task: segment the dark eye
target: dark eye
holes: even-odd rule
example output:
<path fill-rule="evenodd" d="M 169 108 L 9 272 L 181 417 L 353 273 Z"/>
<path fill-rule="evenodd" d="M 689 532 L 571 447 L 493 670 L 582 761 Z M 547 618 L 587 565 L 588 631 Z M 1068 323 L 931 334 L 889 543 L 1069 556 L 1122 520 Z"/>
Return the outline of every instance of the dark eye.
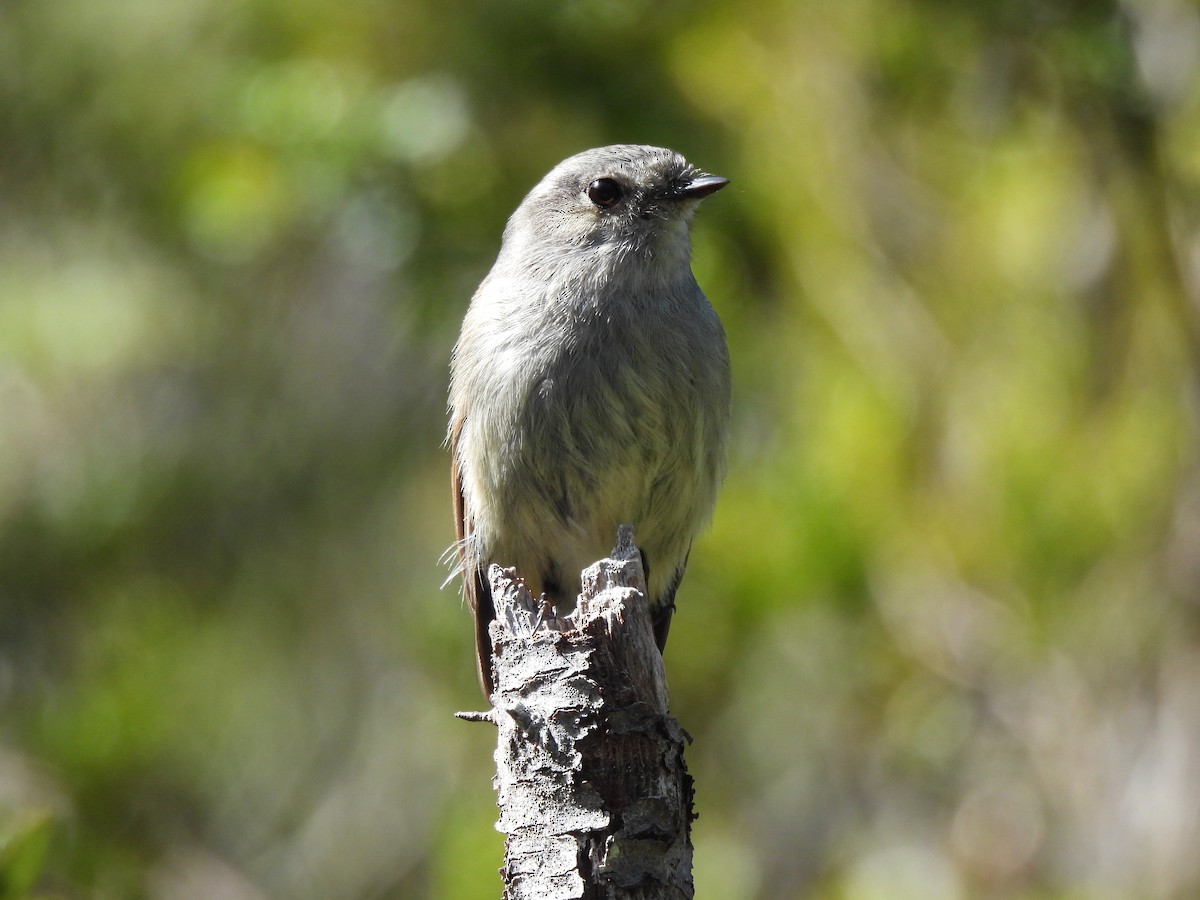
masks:
<path fill-rule="evenodd" d="M 601 178 L 592 182 L 589 186 L 587 192 L 589 198 L 598 208 L 609 209 L 616 205 L 622 198 L 624 192 L 620 184 L 612 178 Z"/>

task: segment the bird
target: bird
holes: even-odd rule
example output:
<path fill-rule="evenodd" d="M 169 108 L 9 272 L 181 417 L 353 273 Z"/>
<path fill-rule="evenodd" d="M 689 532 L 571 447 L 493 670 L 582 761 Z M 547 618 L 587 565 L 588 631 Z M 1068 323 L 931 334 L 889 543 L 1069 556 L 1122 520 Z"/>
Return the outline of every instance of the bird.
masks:
<path fill-rule="evenodd" d="M 534 596 L 542 595 L 560 611 L 572 609 L 580 590 L 580 570 L 608 554 L 620 524 L 632 525 L 647 576 L 647 593 L 657 646 L 663 651 L 693 540 L 709 521 L 724 472 L 731 389 L 730 359 L 723 325 L 691 271 L 690 223 L 700 201 L 729 184 L 729 179 L 705 173 L 672 149 L 623 143 L 586 150 L 559 163 L 526 195 L 506 224 L 498 256 L 468 306 L 451 359 L 448 432 L 457 558 L 466 599 L 474 615 L 478 675 L 485 698 L 494 691 L 489 623 L 496 617 L 486 571 L 491 563 L 514 568 Z"/>

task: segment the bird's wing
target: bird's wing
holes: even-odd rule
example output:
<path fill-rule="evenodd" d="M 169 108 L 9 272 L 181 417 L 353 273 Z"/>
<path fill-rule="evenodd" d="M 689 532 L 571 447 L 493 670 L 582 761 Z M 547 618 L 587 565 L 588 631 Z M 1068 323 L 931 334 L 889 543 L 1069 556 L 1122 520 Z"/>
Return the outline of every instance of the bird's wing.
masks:
<path fill-rule="evenodd" d="M 472 515 L 464 495 L 459 465 L 458 442 L 461 430 L 461 419 L 455 419 L 449 437 L 451 456 L 451 481 L 457 549 L 460 562 L 464 593 L 475 620 L 475 636 L 478 678 L 485 697 L 490 698 L 494 688 L 492 673 L 492 644 L 488 628 L 495 615 L 489 583 L 478 559 L 468 551 L 470 546 Z"/>

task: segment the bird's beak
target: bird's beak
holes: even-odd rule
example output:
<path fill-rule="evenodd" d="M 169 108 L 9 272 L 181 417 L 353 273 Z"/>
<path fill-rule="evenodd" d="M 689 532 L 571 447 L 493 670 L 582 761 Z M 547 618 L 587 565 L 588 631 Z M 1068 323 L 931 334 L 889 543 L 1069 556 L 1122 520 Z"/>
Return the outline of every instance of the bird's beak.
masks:
<path fill-rule="evenodd" d="M 692 179 L 679 188 L 678 195 L 681 199 L 699 200 L 721 189 L 730 183 L 729 179 L 720 176 L 702 175 Z"/>

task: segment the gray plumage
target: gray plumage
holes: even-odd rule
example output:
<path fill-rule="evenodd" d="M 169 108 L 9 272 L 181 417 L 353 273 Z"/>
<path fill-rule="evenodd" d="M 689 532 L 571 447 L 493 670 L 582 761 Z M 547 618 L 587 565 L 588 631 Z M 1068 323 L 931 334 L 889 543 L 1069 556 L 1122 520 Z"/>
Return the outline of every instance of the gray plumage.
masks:
<path fill-rule="evenodd" d="M 494 615 L 485 572 L 490 562 L 515 567 L 535 596 L 541 591 L 563 611 L 574 607 L 581 569 L 610 552 L 620 523 L 631 524 L 648 569 L 648 594 L 660 648 L 664 645 L 678 587 L 694 535 L 709 519 L 722 473 L 730 390 L 729 356 L 721 323 L 691 274 L 689 223 L 700 198 L 728 184 L 725 179 L 705 175 L 672 150 L 620 144 L 586 151 L 561 162 L 527 195 L 507 224 L 498 258 L 469 305 L 451 367 L 449 439 L 459 555 L 466 594 L 476 619 L 480 679 L 486 695 L 492 692 L 488 625 Z"/>

